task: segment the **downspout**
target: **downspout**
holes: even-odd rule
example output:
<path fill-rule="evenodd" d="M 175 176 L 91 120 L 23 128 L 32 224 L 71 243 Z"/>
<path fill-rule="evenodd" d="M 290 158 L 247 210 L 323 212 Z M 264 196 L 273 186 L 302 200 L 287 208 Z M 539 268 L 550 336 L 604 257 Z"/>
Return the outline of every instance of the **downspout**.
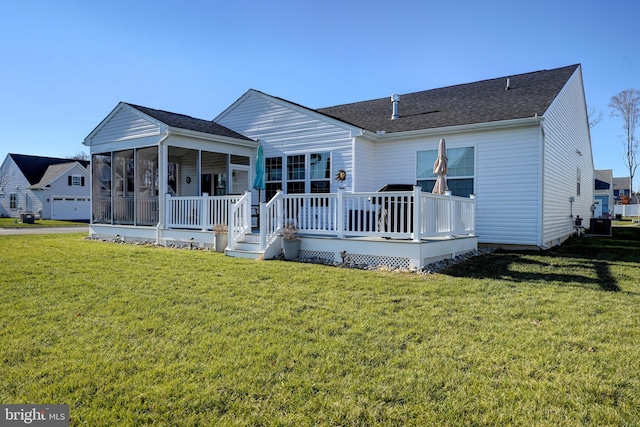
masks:
<path fill-rule="evenodd" d="M 166 131 L 158 143 L 158 166 L 160 169 L 158 175 L 160 181 L 159 185 L 158 204 L 158 222 L 156 228 L 156 245 L 160 246 L 160 231 L 165 225 L 165 221 L 167 184 L 168 155 L 165 156 L 165 152 L 163 144 L 169 137 L 172 133 L 168 127 Z"/>

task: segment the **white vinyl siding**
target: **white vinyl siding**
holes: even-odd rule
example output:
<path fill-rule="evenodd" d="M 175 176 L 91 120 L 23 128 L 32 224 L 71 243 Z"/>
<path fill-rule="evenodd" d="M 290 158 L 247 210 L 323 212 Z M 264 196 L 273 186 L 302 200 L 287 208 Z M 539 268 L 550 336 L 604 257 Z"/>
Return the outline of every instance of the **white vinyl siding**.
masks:
<path fill-rule="evenodd" d="M 286 163 L 286 156 L 325 152 L 331 152 L 330 192 L 336 192 L 338 187 L 347 187 L 351 184 L 350 177 L 352 171 L 353 157 L 351 130 L 314 112 L 251 90 L 230 108 L 218 117 L 215 121 L 237 132 L 262 143 L 265 158 L 282 157 Z M 339 169 L 347 170 L 347 181 L 339 182 L 333 178 Z"/>
<path fill-rule="evenodd" d="M 477 204 L 476 215 L 476 228 L 479 241 L 485 243 L 500 243 L 518 245 L 537 245 L 538 237 L 540 172 L 539 161 L 539 130 L 537 126 L 531 126 L 527 128 L 517 128 L 448 135 L 444 134 L 424 139 L 382 142 L 377 144 L 375 171 L 375 190 L 386 184 L 416 184 L 417 170 L 416 161 L 418 151 L 437 150 L 440 137 L 445 137 L 448 149 L 467 147 L 474 147 L 475 157 L 475 171 L 474 184 Z"/>
<path fill-rule="evenodd" d="M 594 180 L 593 163 L 585 102 L 580 69 L 578 69 L 564 87 L 545 114 L 544 129 L 544 163 L 545 167 L 543 191 L 544 205 L 544 220 L 542 224 L 542 243 L 548 244 L 564 237 L 571 232 L 572 218 L 578 215 L 588 219 L 591 215 L 590 207 L 594 200 L 593 184 Z M 577 170 L 580 170 L 581 192 L 577 194 Z M 573 197 L 574 201 L 569 200 Z"/>
<path fill-rule="evenodd" d="M 156 136 L 160 134 L 160 130 L 159 126 L 146 119 L 139 113 L 134 112 L 130 107 L 123 105 L 121 108 L 105 119 L 105 122 L 101 124 L 99 131 L 91 138 L 91 145 L 107 143 L 151 136 Z"/>
<path fill-rule="evenodd" d="M 477 161 L 476 178 L 476 231 L 479 238 L 479 242 L 529 246 L 537 246 L 540 217 L 540 197 L 541 169 L 539 161 L 539 127 L 534 126 L 527 128 L 506 130 L 476 135 L 477 144 L 476 153 Z"/>
<path fill-rule="evenodd" d="M 352 171 L 347 172 L 346 183 L 352 182 L 353 191 L 362 192 L 375 191 L 380 187 L 375 187 L 375 170 L 376 148 L 374 143 L 368 140 L 361 138 L 355 138 L 353 152 L 353 166 Z M 351 187 L 346 185 L 344 187 Z"/>

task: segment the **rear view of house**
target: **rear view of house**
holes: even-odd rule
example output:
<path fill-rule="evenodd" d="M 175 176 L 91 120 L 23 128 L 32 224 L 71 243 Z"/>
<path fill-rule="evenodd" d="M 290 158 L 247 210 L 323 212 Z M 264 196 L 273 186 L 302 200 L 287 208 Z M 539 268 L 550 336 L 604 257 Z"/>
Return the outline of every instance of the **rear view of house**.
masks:
<path fill-rule="evenodd" d="M 315 109 L 251 89 L 211 121 L 121 102 L 83 141 L 92 153 L 93 206 L 90 233 L 150 240 L 163 244 L 173 240 L 211 244 L 214 225 L 225 224 L 229 230 L 227 254 L 271 257 L 279 249 L 278 237 L 286 222 L 293 222 L 301 230 L 301 250 L 311 256 L 337 260 L 349 253 L 351 258 L 420 266 L 433 259 L 473 249 L 477 244 L 544 249 L 561 243 L 571 235 L 575 217 L 589 218 L 594 198 L 594 171 L 581 69 L 578 65 L 514 75 L 460 85 Z M 437 177 L 433 170 L 440 139 L 446 139 L 449 166 L 446 178 L 451 195 L 431 194 Z M 264 172 L 264 188 L 252 188 L 258 169 Z M 382 188 L 399 190 L 382 196 L 375 191 Z M 258 146 L 265 164 L 257 165 Z"/>
<path fill-rule="evenodd" d="M 464 197 L 474 194 L 477 200 L 476 233 L 480 243 L 498 246 L 544 248 L 559 244 L 572 234 L 574 217 L 589 218 L 594 198 L 594 171 L 581 66 L 573 65 L 560 68 L 507 76 L 465 84 L 380 98 L 313 110 L 251 89 L 217 117 L 215 121 L 255 140 L 261 140 L 266 158 L 267 194 L 273 194 L 277 188 L 287 193 L 302 192 L 335 192 L 340 187 L 350 191 L 374 191 L 388 184 L 418 185 L 425 191 L 430 192 L 436 180 L 433 167 L 440 138 L 446 138 L 449 161 L 448 185 L 454 195 Z M 340 170 L 345 171 L 346 179 L 338 182 L 325 175 L 320 178 L 316 171 L 318 155 L 332 167 L 331 177 Z M 300 168 L 307 173 L 291 173 L 292 168 Z"/>

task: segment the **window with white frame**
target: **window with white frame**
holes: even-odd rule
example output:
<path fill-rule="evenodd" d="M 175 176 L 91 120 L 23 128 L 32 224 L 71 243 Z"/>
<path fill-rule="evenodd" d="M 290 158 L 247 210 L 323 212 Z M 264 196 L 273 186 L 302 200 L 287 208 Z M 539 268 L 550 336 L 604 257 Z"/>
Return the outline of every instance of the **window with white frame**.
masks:
<path fill-rule="evenodd" d="M 292 194 L 305 193 L 305 157 L 304 153 L 299 155 L 291 155 L 287 156 L 287 164 L 286 162 L 287 171 L 286 190 L 287 194 Z"/>
<path fill-rule="evenodd" d="M 281 157 L 271 157 L 265 159 L 265 176 L 266 198 L 267 202 L 275 195 L 277 191 L 282 189 L 282 176 L 283 170 Z"/>
<path fill-rule="evenodd" d="M 266 194 L 267 200 L 274 196 L 278 189 L 283 189 L 289 194 L 312 193 L 329 193 L 331 180 L 331 157 L 330 152 L 313 152 L 304 154 L 294 154 L 288 155 L 283 158 L 279 157 L 271 157 L 265 159 L 265 174 Z"/>
<path fill-rule="evenodd" d="M 80 186 L 83 184 L 83 180 L 81 176 L 77 175 L 72 175 L 71 177 L 70 175 L 70 180 L 71 186 Z"/>
<path fill-rule="evenodd" d="M 10 209 L 17 209 L 17 194 L 15 193 L 10 193 L 9 197 L 10 201 Z"/>
<path fill-rule="evenodd" d="M 447 185 L 452 195 L 466 197 L 474 193 L 475 161 L 475 152 L 474 147 L 463 147 L 459 148 L 451 148 L 447 150 L 448 166 L 447 181 Z M 438 154 L 437 150 L 417 151 L 417 184 L 421 186 L 422 191 L 428 192 L 432 191 L 436 181 L 437 175 L 433 173 L 433 166 Z"/>
<path fill-rule="evenodd" d="M 330 160 L 330 152 L 321 152 L 319 153 L 310 153 L 309 158 L 310 184 L 310 193 L 330 193 L 330 188 L 331 169 Z"/>
<path fill-rule="evenodd" d="M 580 168 L 577 168 L 577 178 L 576 191 L 576 195 L 579 196 L 580 196 L 581 192 L 581 172 Z"/>

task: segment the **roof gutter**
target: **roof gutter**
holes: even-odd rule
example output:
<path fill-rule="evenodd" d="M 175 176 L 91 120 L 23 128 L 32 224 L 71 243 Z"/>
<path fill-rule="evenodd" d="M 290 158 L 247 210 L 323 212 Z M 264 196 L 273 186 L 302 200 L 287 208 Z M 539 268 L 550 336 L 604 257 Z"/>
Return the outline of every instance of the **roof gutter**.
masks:
<path fill-rule="evenodd" d="M 366 135 L 373 139 L 381 141 L 389 140 L 408 139 L 423 136 L 439 136 L 476 131 L 483 131 L 528 126 L 535 126 L 539 125 L 544 121 L 544 117 L 539 116 L 531 117 L 491 122 L 487 122 L 426 129 L 415 130 L 402 132 L 384 133 L 376 133 L 369 131 L 365 131 Z"/>
<path fill-rule="evenodd" d="M 259 145 L 257 141 L 250 139 L 245 140 L 237 138 L 219 135 L 196 131 L 184 129 L 180 128 L 170 127 L 170 133 L 174 135 L 181 135 L 206 140 L 230 144 L 231 145 L 242 146 L 251 148 L 255 148 Z"/>

